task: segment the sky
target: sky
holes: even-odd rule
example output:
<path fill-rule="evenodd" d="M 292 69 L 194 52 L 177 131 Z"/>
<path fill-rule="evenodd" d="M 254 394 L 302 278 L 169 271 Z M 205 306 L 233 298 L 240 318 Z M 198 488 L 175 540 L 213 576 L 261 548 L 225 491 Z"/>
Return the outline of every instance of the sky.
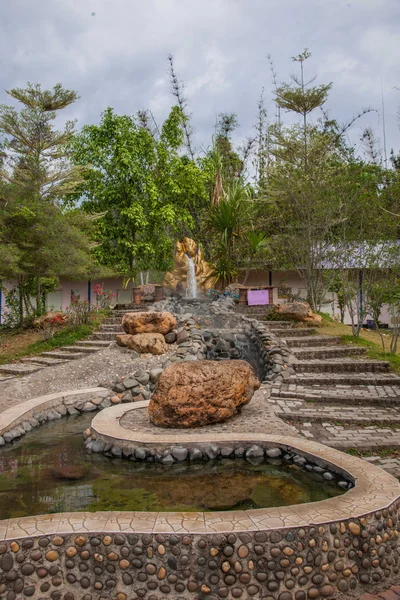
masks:
<path fill-rule="evenodd" d="M 273 89 L 267 54 L 272 56 L 279 82 L 288 80 L 297 67 L 290 59 L 307 47 L 313 55 L 305 65 L 306 75 L 316 75 L 316 83 L 334 83 L 327 105 L 332 118 L 343 124 L 364 108 L 376 109 L 355 123 L 350 134 L 351 141 L 362 151 L 359 139 L 365 126 L 371 126 L 383 141 L 381 80 L 384 100 L 387 150 L 400 150 L 398 110 L 400 105 L 400 0 L 55 0 L 2 0 L 0 12 L 0 51 L 3 58 L 0 76 L 0 102 L 11 102 L 4 90 L 24 86 L 28 80 L 48 89 L 58 82 L 79 93 L 80 99 L 64 113 L 65 117 L 78 119 L 78 126 L 99 122 L 101 112 L 110 105 L 120 114 L 133 114 L 139 109 L 151 109 L 157 121 L 162 122 L 174 102 L 170 89 L 167 56 L 173 54 L 180 79 L 184 81 L 195 133 L 194 142 L 200 152 L 210 144 L 218 114 L 222 112 L 237 112 L 240 127 L 235 134 L 236 141 L 253 135 L 259 97 L 263 90 L 270 119 L 274 119 Z"/>

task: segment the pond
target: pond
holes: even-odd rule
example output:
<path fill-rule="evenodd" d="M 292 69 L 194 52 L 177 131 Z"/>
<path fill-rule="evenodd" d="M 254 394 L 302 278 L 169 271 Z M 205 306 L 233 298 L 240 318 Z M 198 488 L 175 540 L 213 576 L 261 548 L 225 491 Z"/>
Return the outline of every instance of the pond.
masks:
<path fill-rule="evenodd" d="M 345 493 L 333 482 L 327 481 L 320 475 L 279 459 L 273 459 L 254 465 L 242 459 L 222 459 L 210 462 L 184 463 L 168 466 L 157 463 L 141 463 L 89 453 L 85 450 L 82 432 L 91 423 L 92 415 L 80 415 L 51 422 L 27 434 L 23 439 L 0 449 L 0 519 L 59 512 L 90 511 L 219 511 L 264 508 L 319 501 Z"/>

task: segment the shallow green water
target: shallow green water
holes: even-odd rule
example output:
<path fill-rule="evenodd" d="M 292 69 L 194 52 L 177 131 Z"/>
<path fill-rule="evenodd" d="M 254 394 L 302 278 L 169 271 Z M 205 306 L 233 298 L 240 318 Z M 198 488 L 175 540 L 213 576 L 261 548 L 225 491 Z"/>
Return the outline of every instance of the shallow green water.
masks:
<path fill-rule="evenodd" d="M 0 519 L 57 512 L 118 510 L 139 511 L 200 511 L 246 509 L 279 506 L 323 500 L 344 493 L 333 483 L 327 482 L 320 476 L 279 460 L 254 466 L 244 460 L 222 460 L 205 463 L 186 463 L 166 466 L 155 463 L 139 463 L 87 453 L 84 446 L 82 432 L 90 423 L 92 415 L 65 418 L 45 425 L 28 434 L 21 440 L 0 450 Z"/>

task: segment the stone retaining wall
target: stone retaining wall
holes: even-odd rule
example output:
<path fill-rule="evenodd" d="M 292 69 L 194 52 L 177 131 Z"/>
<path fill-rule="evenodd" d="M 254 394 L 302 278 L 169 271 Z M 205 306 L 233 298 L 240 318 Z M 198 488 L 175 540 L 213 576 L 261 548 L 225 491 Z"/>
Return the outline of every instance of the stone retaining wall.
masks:
<path fill-rule="evenodd" d="M 398 544 L 400 502 L 394 502 L 387 508 L 354 520 L 297 528 L 262 530 L 249 523 L 247 531 L 219 532 L 218 517 L 211 522 L 206 534 L 182 530 L 175 533 L 170 530 L 183 518 L 178 514 L 166 514 L 164 522 L 148 523 L 144 532 L 132 513 L 106 513 L 106 523 L 99 522 L 101 532 L 83 530 L 69 515 L 60 515 L 56 530 L 37 536 L 20 536 L 0 542 L 0 595 L 8 600 L 30 597 L 36 600 L 131 600 L 135 599 L 158 600 L 165 598 L 172 600 L 216 600 L 221 599 L 304 600 L 322 598 L 332 599 L 356 597 L 369 586 L 395 581 L 399 573 L 400 558 Z"/>

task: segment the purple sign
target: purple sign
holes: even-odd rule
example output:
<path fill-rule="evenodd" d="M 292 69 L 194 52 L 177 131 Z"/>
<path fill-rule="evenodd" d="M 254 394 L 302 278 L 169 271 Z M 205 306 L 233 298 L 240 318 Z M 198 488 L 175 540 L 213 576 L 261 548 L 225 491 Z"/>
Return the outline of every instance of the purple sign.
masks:
<path fill-rule="evenodd" d="M 247 295 L 248 299 L 248 305 L 252 306 L 257 305 L 267 305 L 270 303 L 269 300 L 269 290 L 249 290 Z"/>

